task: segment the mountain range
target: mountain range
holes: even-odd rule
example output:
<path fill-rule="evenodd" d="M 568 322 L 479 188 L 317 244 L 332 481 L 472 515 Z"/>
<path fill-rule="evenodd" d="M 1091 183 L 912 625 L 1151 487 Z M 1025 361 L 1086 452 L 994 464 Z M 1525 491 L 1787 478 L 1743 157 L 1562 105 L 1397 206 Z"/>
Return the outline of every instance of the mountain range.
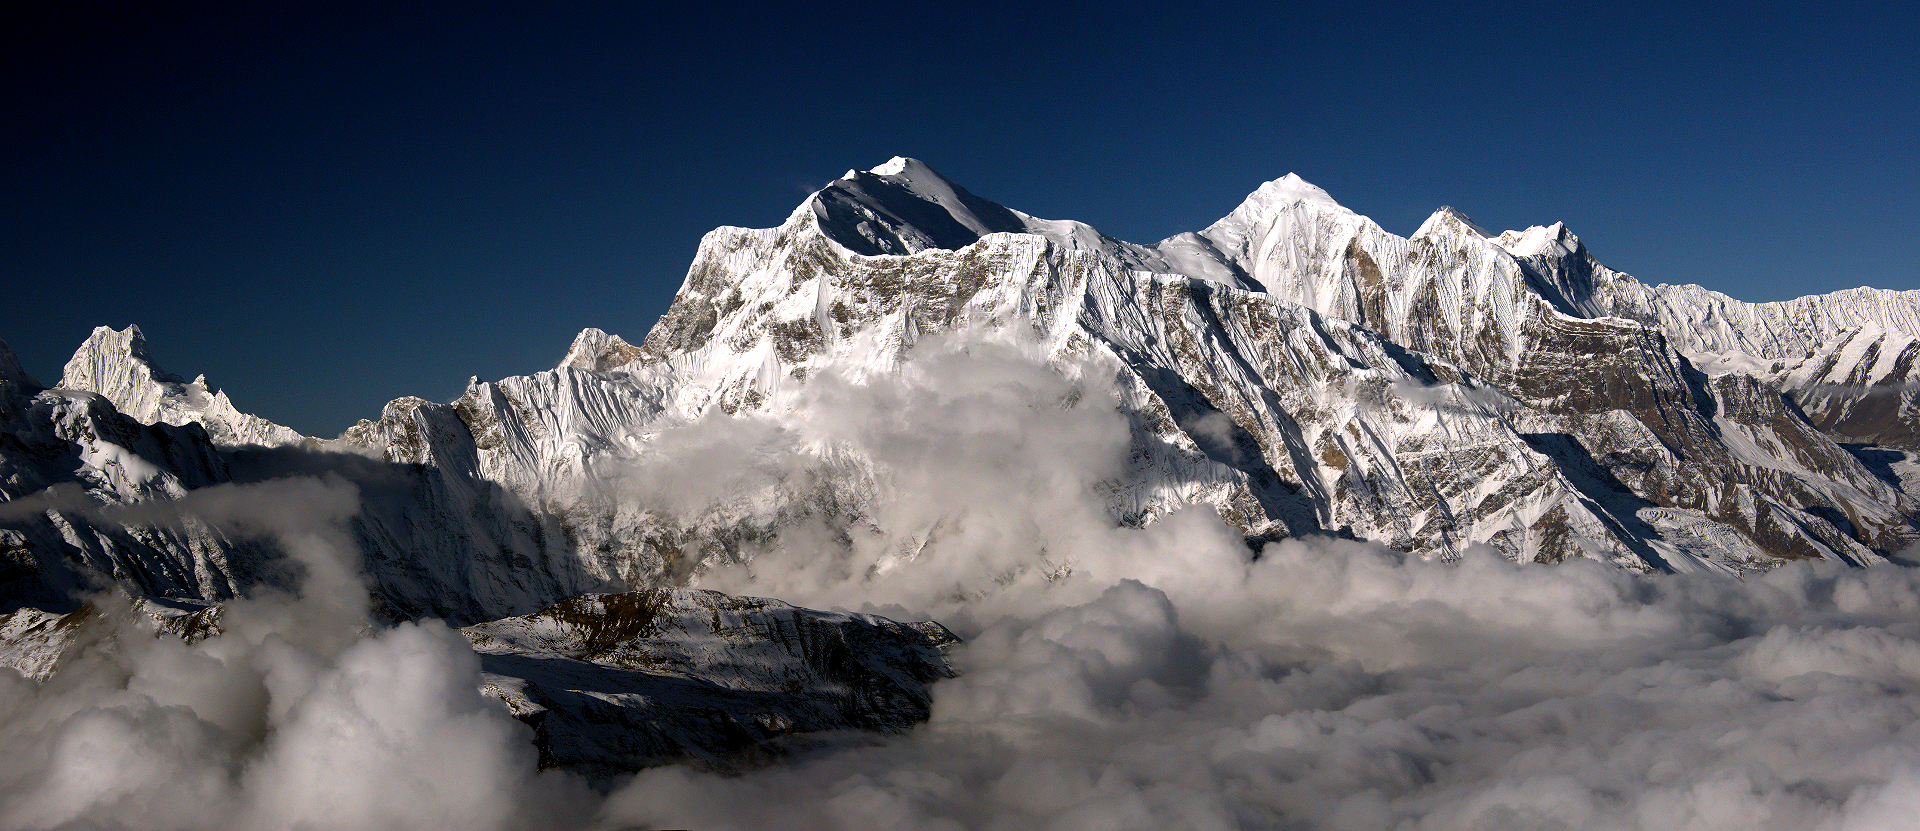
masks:
<path fill-rule="evenodd" d="M 303 476 L 351 490 L 354 505 L 339 521 L 380 622 L 443 618 L 483 649 L 491 692 L 570 755 L 553 762 L 607 772 L 687 758 L 722 767 L 764 751 L 775 736 L 841 729 L 901 729 L 926 716 L 926 684 L 952 673 L 939 651 L 955 637 L 938 624 L 863 613 L 818 612 L 695 589 L 777 563 L 820 563 L 848 587 L 935 561 L 938 548 L 991 540 L 992 556 L 936 581 L 961 598 L 985 584 L 1096 566 L 1037 510 L 1025 521 L 981 508 L 962 487 L 1010 476 L 1092 506 L 1111 527 L 1147 529 L 1200 510 L 1227 522 L 1252 558 L 1278 539 L 1330 537 L 1372 541 L 1426 558 L 1453 560 L 1482 549 L 1525 563 L 1593 559 L 1638 572 L 1763 572 L 1795 559 L 1877 564 L 1920 540 L 1920 293 L 1861 288 L 1778 303 L 1747 303 L 1695 286 L 1650 285 L 1606 267 L 1562 224 L 1491 234 L 1451 207 L 1438 209 L 1411 237 L 1394 236 L 1295 175 L 1264 183 L 1218 223 L 1150 245 L 1120 241 L 1079 222 L 1040 219 L 978 197 L 918 160 L 899 158 L 830 182 L 773 229 L 719 228 L 707 234 L 670 309 L 639 342 L 587 328 L 552 371 L 470 384 L 447 404 L 404 397 L 335 438 L 309 437 L 238 410 L 224 393 L 159 368 L 138 328 L 98 328 L 47 388 L 0 345 L 0 581 L 16 667 L 50 673 L 67 641 L 52 636 L 92 592 L 118 585 L 157 621 L 204 614 L 241 595 L 301 585 L 278 540 L 249 525 L 139 509 Z M 598 747 L 561 727 L 598 697 L 554 692 L 590 670 L 637 700 L 699 701 L 622 746 Z M 651 609 L 616 642 L 597 642 L 615 609 Z M 678 636 L 734 632 L 723 651 L 665 646 Z M 675 678 L 673 696 L 636 692 Z M 558 654 L 580 672 L 554 674 Z"/>

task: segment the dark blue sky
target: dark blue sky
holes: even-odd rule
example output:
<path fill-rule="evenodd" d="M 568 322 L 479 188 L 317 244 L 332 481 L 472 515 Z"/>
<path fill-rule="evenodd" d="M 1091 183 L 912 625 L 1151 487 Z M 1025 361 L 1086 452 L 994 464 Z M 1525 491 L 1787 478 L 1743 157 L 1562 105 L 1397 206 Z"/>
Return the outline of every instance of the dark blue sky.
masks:
<path fill-rule="evenodd" d="M 1920 65 L 1913 42 L 1920 15 L 1885 3 L 1842 11 L 1806 5 L 1447 4 L 1169 5 L 1045 3 L 753 4 L 441 4 L 75 4 L 3 13 L 4 298 L 0 335 L 47 384 L 93 325 L 142 325 L 159 363 L 186 376 L 204 372 L 242 408 L 308 432 L 332 435 L 401 394 L 448 401 L 471 374 L 490 379 L 552 367 L 579 328 L 597 326 L 637 341 L 666 308 L 702 233 L 716 225 L 772 226 L 826 180 L 899 154 L 922 158 L 980 195 L 1042 217 L 1082 219 L 1122 239 L 1149 242 L 1211 223 L 1261 182 L 1295 171 L 1395 233 L 1408 234 L 1438 205 L 1453 204 L 1494 230 L 1565 220 L 1606 263 L 1652 282 L 1699 283 L 1749 300 L 1771 300 L 1859 285 L 1920 289 Z"/>

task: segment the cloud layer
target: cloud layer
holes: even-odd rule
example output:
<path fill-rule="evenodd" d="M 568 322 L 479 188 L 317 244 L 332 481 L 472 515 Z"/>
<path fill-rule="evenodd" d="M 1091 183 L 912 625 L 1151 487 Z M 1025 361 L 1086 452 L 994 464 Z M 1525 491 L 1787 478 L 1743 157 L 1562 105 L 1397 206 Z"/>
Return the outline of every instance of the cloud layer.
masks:
<path fill-rule="evenodd" d="M 1122 579 L 1088 601 L 1002 617 L 980 628 L 957 657 L 963 676 L 938 686 L 933 721 L 913 736 L 880 748 L 848 752 L 733 780 L 650 770 L 609 802 L 605 815 L 620 821 L 703 828 L 927 828 L 1784 829 L 1880 827 L 1920 806 L 1920 581 L 1911 569 L 1792 565 L 1744 582 L 1714 575 L 1638 577 L 1589 563 L 1522 567 L 1479 552 L 1454 565 L 1424 562 L 1364 545 L 1281 542 L 1249 568 L 1169 591 Z"/>

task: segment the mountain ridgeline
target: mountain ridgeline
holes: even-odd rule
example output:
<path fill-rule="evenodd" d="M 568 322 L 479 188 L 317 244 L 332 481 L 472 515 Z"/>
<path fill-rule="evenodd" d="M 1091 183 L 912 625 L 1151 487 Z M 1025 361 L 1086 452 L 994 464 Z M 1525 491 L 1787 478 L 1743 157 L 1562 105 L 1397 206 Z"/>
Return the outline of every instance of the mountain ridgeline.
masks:
<path fill-rule="evenodd" d="M 432 614 L 465 624 L 532 612 L 565 597 L 627 585 L 697 584 L 706 568 L 749 562 L 796 522 L 825 526 L 842 546 L 873 524 L 891 487 L 886 466 L 854 444 L 809 445 L 804 474 L 741 481 L 722 497 L 688 505 L 646 497 L 656 439 L 678 427 L 731 418 L 783 423 L 817 416 L 821 379 L 856 384 L 910 370 L 933 342 L 1003 341 L 1105 399 L 1127 424 L 1126 453 L 1092 483 L 1114 524 L 1145 526 L 1188 506 L 1207 505 L 1258 546 L 1294 535 L 1344 535 L 1444 559 L 1481 544 L 1520 561 L 1604 560 L 1632 570 L 1750 570 L 1804 557 L 1873 563 L 1915 540 L 1912 452 L 1920 451 L 1920 293 L 1864 289 L 1756 305 L 1691 286 L 1649 286 L 1605 267 L 1562 225 L 1492 235 L 1448 207 L 1403 239 L 1292 175 L 1263 185 L 1220 222 L 1149 246 L 1118 241 L 1082 223 L 1038 219 L 977 197 L 916 160 L 898 159 L 830 183 L 774 229 L 719 228 L 707 235 L 670 310 L 639 344 L 589 328 L 554 370 L 471 385 L 451 404 L 401 398 L 336 439 L 310 439 L 236 410 L 225 396 L 156 368 L 137 329 L 98 329 L 48 390 L 4 358 L 4 497 L 13 502 L 64 488 L 103 506 L 175 497 L 201 487 L 303 473 L 333 475 L 358 487 L 363 507 L 349 522 L 381 613 L 396 620 Z M 289 580 L 254 543 L 208 526 L 106 523 L 87 510 L 55 505 L 8 514 L 0 535 L 9 601 L 47 606 L 112 581 L 147 595 L 221 601 L 255 584 Z"/>

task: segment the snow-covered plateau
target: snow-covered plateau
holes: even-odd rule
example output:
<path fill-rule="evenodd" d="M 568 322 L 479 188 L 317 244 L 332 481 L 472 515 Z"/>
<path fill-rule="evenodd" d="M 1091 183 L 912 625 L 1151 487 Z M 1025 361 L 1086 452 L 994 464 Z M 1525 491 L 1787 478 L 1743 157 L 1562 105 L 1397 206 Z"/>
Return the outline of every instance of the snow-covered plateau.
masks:
<path fill-rule="evenodd" d="M 1619 635 L 1609 611 L 1635 580 L 1797 580 L 1778 574 L 1879 574 L 1920 536 L 1920 293 L 1861 288 L 1779 303 L 1745 303 L 1696 286 L 1649 285 L 1605 267 L 1561 224 L 1495 234 L 1442 207 L 1409 238 L 1393 235 L 1293 174 L 1266 184 L 1214 225 L 1149 245 L 1118 241 L 1083 223 L 1040 219 L 977 197 L 918 160 L 899 158 L 829 183 L 773 229 L 719 228 L 707 234 L 668 313 L 638 343 L 593 328 L 582 331 L 553 370 L 470 385 L 451 403 L 402 398 L 335 438 L 308 437 L 237 410 L 225 394 L 158 368 L 138 328 L 98 328 L 48 388 L 0 345 L 0 630 L 6 661 L 42 690 L 73 665 L 136 690 L 153 646 L 102 647 L 135 632 L 167 634 L 198 661 L 217 655 L 269 699 L 286 677 L 325 678 L 384 648 L 440 657 L 494 703 L 472 706 L 532 728 L 542 762 L 606 781 L 671 762 L 731 773 L 794 754 L 820 756 L 928 721 L 977 725 L 1054 707 L 1090 722 L 1175 706 L 1183 684 L 1228 684 L 1237 648 L 1307 673 L 1315 655 L 1349 658 L 1356 674 L 1419 663 L 1366 626 L 1268 630 L 1307 613 L 1206 598 L 1218 573 L 1302 602 L 1259 569 L 1412 569 L 1402 588 L 1545 572 L 1616 598 L 1585 607 L 1599 629 L 1538 627 L 1591 645 Z M 1036 631 L 1063 650 L 1107 648 L 1088 630 L 1162 633 L 1081 666 L 1090 692 L 1072 707 L 981 687 L 1007 670 L 980 655 L 1030 661 Z M 1722 647 L 1764 631 L 1765 612 L 1660 595 L 1726 625 Z M 300 712 L 274 707 L 220 735 L 301 735 Z M 1238 815 L 1249 828 L 1313 812 L 1276 803 Z M 291 642 L 315 657 L 295 673 L 273 639 L 312 619 Z M 1480 608 L 1439 588 L 1423 602 Z M 1212 670 L 1164 663 L 1188 648 Z M 1553 602 L 1516 599 L 1518 621 Z M 940 698 L 956 668 L 967 685 Z"/>

